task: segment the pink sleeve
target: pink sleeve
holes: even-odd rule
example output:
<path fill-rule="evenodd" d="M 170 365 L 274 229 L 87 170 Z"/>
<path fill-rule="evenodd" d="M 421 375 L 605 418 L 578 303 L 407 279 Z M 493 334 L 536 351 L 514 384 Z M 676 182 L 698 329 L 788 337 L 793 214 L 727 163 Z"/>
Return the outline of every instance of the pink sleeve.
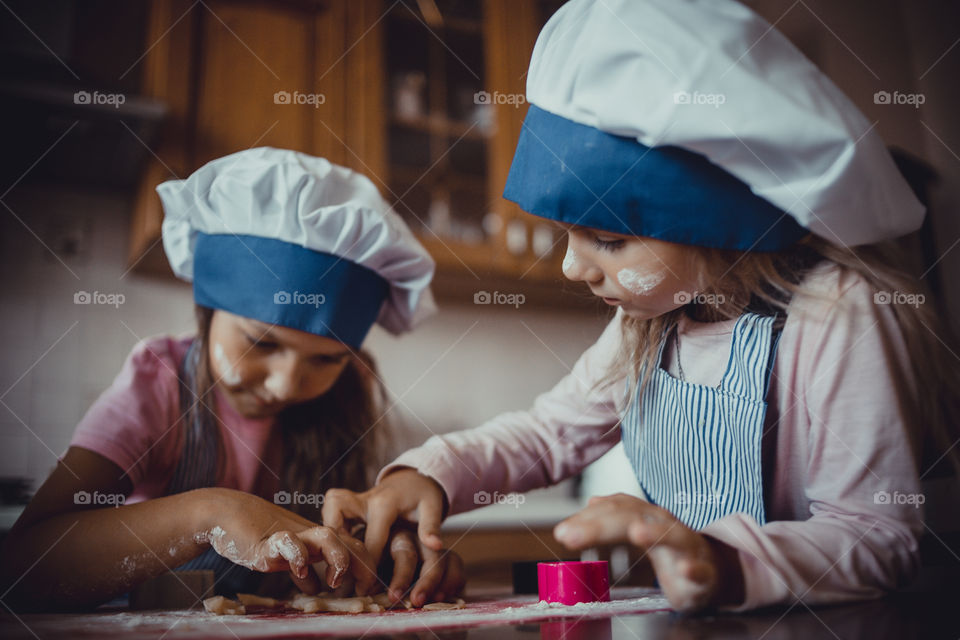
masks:
<path fill-rule="evenodd" d="M 788 403 L 801 415 L 796 425 L 806 425 L 806 455 L 795 458 L 807 466 L 796 475 L 803 479 L 803 494 L 809 502 L 809 520 L 773 522 L 762 526 L 745 514 L 733 514 L 709 525 L 702 531 L 738 549 L 745 579 L 746 599 L 736 610 L 800 601 L 808 604 L 846 601 L 874 597 L 907 581 L 919 567 L 918 538 L 923 529 L 920 487 L 907 429 L 916 427 L 905 416 L 897 397 L 902 392 L 912 393 L 911 382 L 902 376 L 909 366 L 906 344 L 890 307 L 873 303 L 871 290 L 863 281 L 845 291 L 840 302 L 814 320 L 804 320 L 803 333 L 795 344 L 798 353 L 777 355 L 796 361 L 802 386 Z M 783 482 L 790 470 L 777 467 L 774 482 Z"/>
<path fill-rule="evenodd" d="M 70 444 L 96 452 L 118 465 L 129 477 L 135 489 L 149 473 L 154 472 L 169 461 L 161 460 L 170 449 L 169 444 L 177 434 L 172 429 L 178 416 L 179 383 L 177 377 L 178 360 L 172 352 L 174 341 L 167 338 L 156 338 L 137 343 L 111 386 L 97 399 L 77 426 Z"/>
<path fill-rule="evenodd" d="M 625 385 L 623 379 L 594 388 L 605 377 L 620 343 L 620 322 L 618 316 L 608 325 L 600 339 L 581 356 L 570 373 L 551 390 L 539 396 L 530 410 L 503 414 L 476 428 L 433 437 L 420 447 L 404 453 L 379 473 L 378 480 L 397 466 L 412 467 L 433 478 L 443 487 L 450 504 L 450 515 L 482 506 L 473 499 L 477 491 L 521 492 L 555 483 L 578 472 L 616 444 L 620 439 L 618 402 L 624 397 Z"/>

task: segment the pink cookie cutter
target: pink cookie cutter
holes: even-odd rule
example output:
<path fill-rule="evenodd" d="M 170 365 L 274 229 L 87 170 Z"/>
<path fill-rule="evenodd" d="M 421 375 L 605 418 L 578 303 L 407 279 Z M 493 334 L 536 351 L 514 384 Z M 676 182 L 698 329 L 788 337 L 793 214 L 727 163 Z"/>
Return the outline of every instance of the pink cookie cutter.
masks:
<path fill-rule="evenodd" d="M 571 561 L 564 562 L 538 563 L 538 577 L 539 599 L 543 601 L 572 605 L 582 602 L 605 602 L 610 601 L 608 561 L 595 561 L 587 562 Z"/>

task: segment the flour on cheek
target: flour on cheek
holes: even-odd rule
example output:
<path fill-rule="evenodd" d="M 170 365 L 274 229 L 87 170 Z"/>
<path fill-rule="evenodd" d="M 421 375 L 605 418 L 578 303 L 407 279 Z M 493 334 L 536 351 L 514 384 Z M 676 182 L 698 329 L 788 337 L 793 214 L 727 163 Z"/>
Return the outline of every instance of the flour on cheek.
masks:
<path fill-rule="evenodd" d="M 648 272 L 643 272 L 627 268 L 620 270 L 617 274 L 617 278 L 620 284 L 627 290 L 635 295 L 648 295 L 664 280 L 666 275 L 664 271 Z"/>
<path fill-rule="evenodd" d="M 227 357 L 225 351 L 220 343 L 215 343 L 214 348 L 214 358 L 220 370 L 222 380 L 229 385 L 238 385 L 242 380 L 235 370 L 232 364 Z"/>

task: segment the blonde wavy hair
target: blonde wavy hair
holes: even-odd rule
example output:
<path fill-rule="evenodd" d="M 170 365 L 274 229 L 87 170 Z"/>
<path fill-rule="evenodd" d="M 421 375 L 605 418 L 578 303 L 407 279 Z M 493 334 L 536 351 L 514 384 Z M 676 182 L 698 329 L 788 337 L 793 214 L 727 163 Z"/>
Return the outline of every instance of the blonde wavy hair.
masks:
<path fill-rule="evenodd" d="M 720 305 L 692 303 L 651 319 L 637 319 L 623 316 L 621 327 L 624 346 L 601 385 L 627 377 L 631 389 L 644 390 L 655 367 L 661 341 L 673 330 L 682 314 L 703 322 L 732 319 L 749 310 L 770 313 L 785 312 L 791 301 L 802 296 L 823 297 L 804 285 L 805 276 L 815 267 L 833 264 L 843 272 L 861 275 L 876 292 L 896 291 L 923 294 L 927 302 L 918 305 L 890 304 L 910 356 L 909 367 L 895 373 L 900 404 L 912 427 L 909 431 L 914 456 L 923 475 L 946 475 L 949 471 L 946 460 L 952 464 L 954 473 L 960 477 L 960 447 L 955 446 L 960 436 L 960 372 L 953 364 L 950 353 L 957 353 L 956 340 L 946 323 L 941 320 L 942 312 L 924 282 L 897 265 L 905 264 L 903 251 L 892 242 L 848 248 L 839 247 L 811 234 L 784 252 L 749 252 L 695 247 L 690 253 L 691 268 L 700 275 L 697 291 L 724 302 Z M 895 362 L 891 337 L 884 332 L 883 341 L 887 355 Z"/>

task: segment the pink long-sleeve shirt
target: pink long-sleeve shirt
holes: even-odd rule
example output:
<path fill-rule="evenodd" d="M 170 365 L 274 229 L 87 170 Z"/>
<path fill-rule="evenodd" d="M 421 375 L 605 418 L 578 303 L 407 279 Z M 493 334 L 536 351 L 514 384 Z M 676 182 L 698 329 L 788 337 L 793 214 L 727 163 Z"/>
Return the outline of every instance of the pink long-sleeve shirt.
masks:
<path fill-rule="evenodd" d="M 194 338 L 177 338 L 161 336 L 145 340 L 135 346 L 113 383 L 91 407 L 77 426 L 70 445 L 84 448 L 99 454 L 116 464 L 130 479 L 133 490 L 126 503 L 132 503 L 165 496 L 183 447 L 179 379 L 179 368 Z M 273 418 L 253 419 L 242 416 L 229 404 L 221 391 L 217 388 L 207 401 L 216 412 L 224 446 L 224 476 L 218 486 L 250 492 L 270 500 L 279 486 L 282 473 L 282 444 Z"/>
<path fill-rule="evenodd" d="M 901 409 L 900 394 L 915 391 L 903 372 L 910 370 L 906 346 L 890 305 L 874 302 L 874 291 L 861 276 L 822 266 L 809 274 L 804 287 L 816 297 L 796 297 L 789 307 L 774 366 L 764 430 L 774 429 L 764 443 L 773 447 L 765 494 L 767 523 L 763 526 L 746 514 L 734 513 L 712 522 L 701 531 L 737 549 L 745 581 L 745 601 L 733 611 L 789 602 L 826 603 L 874 597 L 909 580 L 919 568 L 918 538 L 923 529 L 923 511 L 908 498 L 921 492 L 907 431 L 915 427 Z M 619 420 L 625 409 L 625 378 L 597 388 L 621 347 L 619 314 L 558 384 L 535 400 L 532 409 L 503 414 L 476 428 L 433 437 L 422 446 L 405 453 L 381 471 L 379 478 L 403 465 L 436 479 L 447 494 L 451 514 L 475 508 L 475 491 L 521 492 L 556 483 L 579 472 L 620 441 Z M 717 385 L 727 362 L 734 321 L 702 324 L 684 318 L 679 328 L 684 374 L 688 382 Z M 671 373 L 676 369 L 675 354 L 665 351 L 663 366 Z"/>

